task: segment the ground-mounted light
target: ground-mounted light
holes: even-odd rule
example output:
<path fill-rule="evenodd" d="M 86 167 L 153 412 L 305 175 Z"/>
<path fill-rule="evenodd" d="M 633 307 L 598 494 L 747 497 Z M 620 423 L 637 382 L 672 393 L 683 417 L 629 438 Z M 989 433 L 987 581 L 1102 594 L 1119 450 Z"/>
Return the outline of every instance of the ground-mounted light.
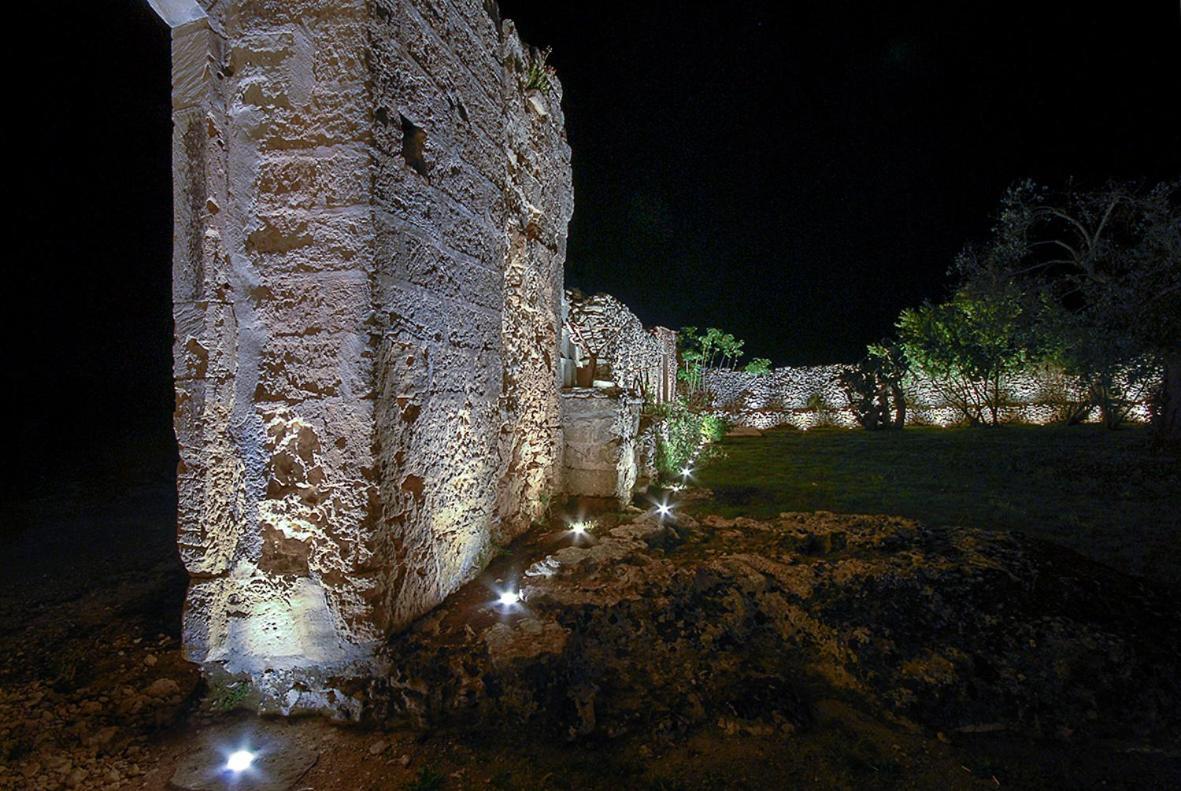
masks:
<path fill-rule="evenodd" d="M 589 524 L 584 521 L 576 521 L 571 524 L 569 530 L 576 537 L 581 537 L 587 535 L 589 531 Z"/>
<path fill-rule="evenodd" d="M 252 751 L 239 749 L 233 752 L 227 757 L 225 769 L 234 774 L 239 774 L 249 769 L 253 763 L 255 755 Z"/>
<path fill-rule="evenodd" d="M 514 589 L 506 589 L 499 592 L 496 599 L 495 604 L 501 608 L 505 612 L 511 611 L 520 606 L 522 599 L 519 591 Z"/>
<path fill-rule="evenodd" d="M 686 467 L 681 470 L 681 474 L 683 478 L 687 478 L 692 475 L 693 469 L 689 467 Z"/>
<path fill-rule="evenodd" d="M 657 505 L 656 510 L 658 515 L 662 518 L 672 515 L 672 507 L 666 502 Z"/>

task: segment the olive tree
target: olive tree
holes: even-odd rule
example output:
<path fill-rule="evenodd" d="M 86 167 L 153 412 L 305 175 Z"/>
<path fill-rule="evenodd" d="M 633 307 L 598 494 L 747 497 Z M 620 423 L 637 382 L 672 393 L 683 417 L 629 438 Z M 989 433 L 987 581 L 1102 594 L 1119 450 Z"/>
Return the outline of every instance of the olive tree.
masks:
<path fill-rule="evenodd" d="M 1007 191 L 991 241 L 981 250 L 961 256 L 956 265 L 966 292 L 979 295 L 1015 290 L 1024 305 L 1023 320 L 1041 356 L 1054 360 L 1087 385 L 1109 428 L 1119 424 L 1131 403 L 1140 400 L 1146 390 L 1156 391 L 1155 422 L 1161 437 L 1176 443 L 1181 439 L 1181 182 L 1164 183 L 1148 188 L 1115 183 L 1098 190 L 1050 190 L 1025 180 Z"/>
<path fill-rule="evenodd" d="M 1015 294 L 995 291 L 986 298 L 976 296 L 962 288 L 947 302 L 935 304 L 927 303 L 918 308 L 903 310 L 897 323 L 899 341 L 911 366 L 924 374 L 945 399 L 972 425 L 997 425 L 1000 421 L 1000 411 L 1006 399 L 1006 382 L 1011 375 L 1025 367 L 1028 357 L 1020 326 L 1022 307 Z"/>

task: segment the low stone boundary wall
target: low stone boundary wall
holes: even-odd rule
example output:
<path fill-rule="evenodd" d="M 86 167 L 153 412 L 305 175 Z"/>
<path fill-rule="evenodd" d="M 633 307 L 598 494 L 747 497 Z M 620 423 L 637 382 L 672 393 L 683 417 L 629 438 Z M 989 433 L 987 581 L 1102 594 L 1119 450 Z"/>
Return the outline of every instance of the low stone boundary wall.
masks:
<path fill-rule="evenodd" d="M 706 387 L 713 395 L 714 412 L 725 417 L 731 424 L 764 430 L 780 426 L 791 426 L 804 430 L 821 426 L 860 427 L 836 378 L 843 366 L 835 365 L 778 368 L 763 377 L 739 371 L 712 372 L 707 376 Z M 1025 373 L 1011 377 L 1004 387 L 1009 401 L 1000 411 L 1001 421 L 1006 423 L 1047 424 L 1057 422 L 1068 401 L 1084 399 L 1077 383 L 1058 375 Z M 905 386 L 907 402 L 906 425 L 952 426 L 962 422 L 961 412 L 947 401 L 928 378 L 912 377 Z M 1133 422 L 1147 422 L 1149 415 L 1147 403 L 1139 403 L 1132 407 L 1128 419 Z M 1098 410 L 1093 410 L 1086 422 L 1098 422 Z"/>

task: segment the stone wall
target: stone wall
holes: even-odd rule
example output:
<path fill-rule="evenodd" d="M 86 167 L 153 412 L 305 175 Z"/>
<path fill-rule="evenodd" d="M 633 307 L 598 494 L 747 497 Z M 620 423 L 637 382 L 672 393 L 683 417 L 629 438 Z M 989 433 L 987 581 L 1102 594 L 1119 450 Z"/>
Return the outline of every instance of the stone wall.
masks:
<path fill-rule="evenodd" d="M 577 290 L 566 291 L 569 331 L 578 349 L 579 365 L 585 365 L 591 353 L 596 355 L 598 364 L 595 378 L 612 382 L 631 393 L 645 395 L 659 403 L 673 400 L 676 390 L 676 332 L 662 327 L 646 329 L 641 322 L 622 302 L 608 294 L 585 295 Z"/>
<path fill-rule="evenodd" d="M 527 54 L 512 25 L 476 0 L 150 0 L 172 28 L 175 204 L 176 431 L 180 448 L 178 543 L 191 578 L 183 635 L 189 659 L 247 675 L 282 711 L 332 706 L 352 714 L 348 697 L 331 691 L 330 677 L 371 672 L 385 637 L 431 607 L 480 570 L 496 544 L 520 533 L 559 484 L 562 447 L 557 381 L 566 226 L 573 208 L 570 169 L 557 81 L 549 92 L 524 89 Z"/>
<path fill-rule="evenodd" d="M 643 399 L 595 388 L 576 388 L 562 392 L 563 431 L 565 440 L 564 463 L 564 492 L 570 496 L 610 499 L 622 504 L 630 502 L 633 490 L 638 483 L 640 450 L 637 444 Z"/>
<path fill-rule="evenodd" d="M 834 425 L 853 428 L 859 426 L 844 393 L 836 383 L 841 365 L 778 368 L 760 377 L 740 371 L 717 371 L 707 375 L 706 387 L 712 393 L 713 407 L 733 424 L 762 429 L 784 426 L 806 429 L 822 425 Z M 1040 424 L 1054 423 L 1061 414 L 1064 396 L 1078 400 L 1083 398 L 1079 385 L 1060 374 L 1028 372 L 1010 377 L 1003 387 L 1009 403 L 1001 410 L 1001 421 Z M 961 415 L 927 378 L 912 375 L 905 385 L 908 425 L 950 426 L 961 422 Z M 1144 422 L 1149 418 L 1146 403 L 1133 406 L 1129 419 Z M 1098 420 L 1097 409 L 1088 419 Z M 817 398 L 821 406 L 814 409 Z"/>

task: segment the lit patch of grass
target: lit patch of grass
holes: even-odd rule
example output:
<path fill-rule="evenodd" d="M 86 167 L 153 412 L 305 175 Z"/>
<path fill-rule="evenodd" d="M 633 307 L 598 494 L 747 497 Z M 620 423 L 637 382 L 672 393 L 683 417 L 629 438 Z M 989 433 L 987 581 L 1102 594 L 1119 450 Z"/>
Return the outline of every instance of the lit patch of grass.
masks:
<path fill-rule="evenodd" d="M 1054 427 L 1006 426 L 986 429 L 909 428 L 900 432 L 874 432 L 833 429 L 772 431 L 761 437 L 728 437 L 720 446 L 721 453 L 698 470 L 698 484 L 714 490 L 714 500 L 692 502 L 693 513 L 770 518 L 781 512 L 825 510 L 841 513 L 875 513 L 907 516 L 931 525 L 961 525 L 989 529 L 1020 530 L 1032 536 L 1054 541 L 1121 570 L 1176 584 L 1181 578 L 1181 468 L 1177 458 L 1154 451 L 1141 428 L 1110 432 L 1096 426 Z"/>
<path fill-rule="evenodd" d="M 249 683 L 245 681 L 238 681 L 224 684 L 212 684 L 208 700 L 209 708 L 213 711 L 223 713 L 231 711 L 247 704 L 251 691 Z"/>

